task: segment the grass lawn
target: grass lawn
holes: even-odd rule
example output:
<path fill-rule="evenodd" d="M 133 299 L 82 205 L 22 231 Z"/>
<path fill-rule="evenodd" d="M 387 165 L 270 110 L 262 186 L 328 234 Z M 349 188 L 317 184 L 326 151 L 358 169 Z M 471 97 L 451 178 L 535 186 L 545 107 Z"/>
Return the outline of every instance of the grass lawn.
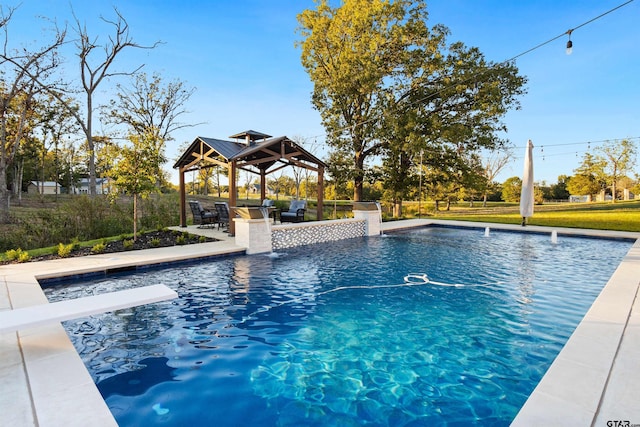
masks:
<path fill-rule="evenodd" d="M 534 216 L 528 219 L 528 224 L 533 225 L 576 228 L 598 229 L 640 232 L 640 201 L 629 201 L 631 202 L 603 203 L 594 203 L 586 204 L 582 203 L 570 204 L 538 205 L 534 209 Z M 442 211 L 434 218 L 441 219 L 459 220 L 498 223 L 520 224 L 522 220 L 519 213 L 518 205 L 489 208 L 467 208 L 457 207 L 450 211 Z"/>

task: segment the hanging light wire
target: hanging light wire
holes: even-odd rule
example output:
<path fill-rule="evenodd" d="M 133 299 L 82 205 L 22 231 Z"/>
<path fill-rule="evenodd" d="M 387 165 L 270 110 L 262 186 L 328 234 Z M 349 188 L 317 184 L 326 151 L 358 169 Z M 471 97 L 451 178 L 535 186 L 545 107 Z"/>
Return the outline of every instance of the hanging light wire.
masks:
<path fill-rule="evenodd" d="M 545 144 L 540 147 L 557 147 L 561 146 L 582 145 L 588 145 L 590 148 L 590 144 L 595 144 L 604 143 L 609 141 L 624 140 L 629 140 L 631 141 L 636 140 L 640 141 L 640 135 L 635 137 L 613 138 L 609 138 L 604 140 L 594 141 L 594 140 L 579 142 L 565 143 L 549 144 Z M 516 149 L 525 149 L 527 145 L 522 146 L 518 146 L 512 148 Z"/>

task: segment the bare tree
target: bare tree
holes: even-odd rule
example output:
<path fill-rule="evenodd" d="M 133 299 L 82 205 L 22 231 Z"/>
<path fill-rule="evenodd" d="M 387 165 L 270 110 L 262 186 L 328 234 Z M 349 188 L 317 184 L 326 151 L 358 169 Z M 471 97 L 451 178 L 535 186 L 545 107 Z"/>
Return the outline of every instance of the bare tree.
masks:
<path fill-rule="evenodd" d="M 32 51 L 26 48 L 14 49 L 9 49 L 9 40 L 8 25 L 15 10 L 10 8 L 6 10 L 0 6 L 0 29 L 4 34 L 0 56 L 0 223 L 5 223 L 9 221 L 9 205 L 10 193 L 7 187 L 7 172 L 11 165 L 25 132 L 28 116 L 32 111 L 35 96 L 43 90 L 39 82 L 46 81 L 53 71 L 59 64 L 57 50 L 62 44 L 66 36 L 66 31 L 61 31 L 56 28 L 54 37 L 52 41 Z"/>
<path fill-rule="evenodd" d="M 308 182 L 310 175 L 312 172 L 311 170 L 298 166 L 292 165 L 292 169 L 294 177 L 295 187 L 295 195 L 296 199 L 300 199 L 300 187 L 303 180 L 305 181 L 305 201 L 308 196 L 307 192 Z M 291 138 L 295 143 L 301 146 L 306 146 L 308 151 L 314 154 L 319 146 L 315 139 L 313 144 L 308 144 L 308 139 L 301 136 L 295 136 Z"/>
<path fill-rule="evenodd" d="M 78 111 L 75 116 L 87 139 L 89 154 L 89 192 L 92 196 L 96 194 L 96 178 L 94 145 L 92 131 L 93 126 L 94 94 L 101 82 L 106 78 L 124 75 L 133 75 L 142 68 L 144 64 L 129 72 L 109 71 L 117 56 L 126 48 L 134 48 L 151 49 L 156 47 L 161 42 L 156 42 L 151 46 L 143 46 L 133 41 L 129 33 L 129 24 L 115 7 L 116 20 L 111 20 L 101 17 L 104 22 L 112 25 L 115 34 L 108 37 L 108 42 L 103 45 L 98 44 L 98 38 L 91 38 L 87 29 L 74 14 L 76 29 L 79 38 L 76 43 L 80 62 L 82 86 L 86 96 L 86 117 L 81 117 Z M 103 57 L 94 63 L 93 59 L 94 54 L 99 48 L 103 49 Z"/>
<path fill-rule="evenodd" d="M 486 184 L 483 193 L 483 207 L 487 207 L 487 202 L 488 192 L 494 183 L 496 177 L 513 158 L 513 153 L 509 150 L 504 151 L 493 151 L 485 158 L 483 163 L 484 169 L 484 173 L 486 180 Z"/>

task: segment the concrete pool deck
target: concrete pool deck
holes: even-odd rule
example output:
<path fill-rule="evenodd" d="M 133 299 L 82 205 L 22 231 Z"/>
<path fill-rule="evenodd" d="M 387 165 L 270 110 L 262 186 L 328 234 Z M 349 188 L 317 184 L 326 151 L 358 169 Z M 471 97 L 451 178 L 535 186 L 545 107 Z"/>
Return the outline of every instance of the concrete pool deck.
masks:
<path fill-rule="evenodd" d="M 637 367 L 637 359 L 640 352 L 640 304 L 636 303 L 640 285 L 640 233 L 508 225 L 420 219 L 383 223 L 383 230 L 388 231 L 430 225 L 441 225 L 550 234 L 555 229 L 560 237 L 571 234 L 598 237 L 635 239 L 635 243 L 612 276 L 601 293 L 512 424 L 516 426 L 582 425 L 605 425 L 608 420 L 626 420 L 632 423 L 640 423 L 640 408 L 636 396 L 640 395 L 640 371 Z M 0 334 L 0 424 L 15 426 L 113 426 L 117 425 L 61 324 L 47 326 Z M 215 230 L 189 227 L 187 231 L 222 239 L 216 242 L 29 263 L 0 266 L 0 311 L 48 303 L 37 280 L 78 274 L 124 270 L 140 265 L 166 263 L 244 252 L 225 234 Z"/>

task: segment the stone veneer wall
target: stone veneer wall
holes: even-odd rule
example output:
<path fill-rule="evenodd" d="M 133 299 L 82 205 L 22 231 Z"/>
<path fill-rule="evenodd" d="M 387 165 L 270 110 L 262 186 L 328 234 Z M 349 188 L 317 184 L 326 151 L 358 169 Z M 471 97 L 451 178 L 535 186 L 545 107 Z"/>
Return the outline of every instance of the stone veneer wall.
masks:
<path fill-rule="evenodd" d="M 273 250 L 305 245 L 365 236 L 366 228 L 366 222 L 363 220 L 346 219 L 342 220 L 326 221 L 311 223 L 291 224 L 283 226 L 274 226 L 272 229 L 272 246 Z"/>

